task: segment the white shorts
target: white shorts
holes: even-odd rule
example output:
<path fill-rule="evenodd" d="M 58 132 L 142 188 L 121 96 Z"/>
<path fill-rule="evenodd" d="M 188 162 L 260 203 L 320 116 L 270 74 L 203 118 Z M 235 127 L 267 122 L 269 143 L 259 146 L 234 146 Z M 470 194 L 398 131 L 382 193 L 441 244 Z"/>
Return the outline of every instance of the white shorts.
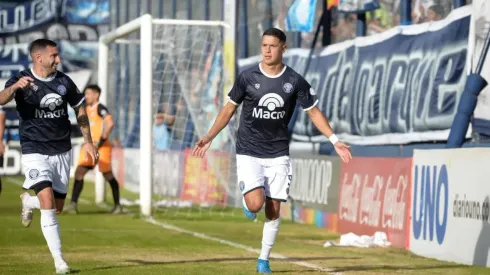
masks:
<path fill-rule="evenodd" d="M 21 161 L 24 174 L 25 174 L 25 180 L 23 186 L 24 189 L 32 189 L 37 184 L 41 182 L 48 181 L 52 183 L 53 190 L 62 194 L 67 194 L 70 172 L 70 167 L 71 151 L 68 152 L 51 156 L 39 154 L 28 154 L 22 155 Z"/>
<path fill-rule="evenodd" d="M 258 188 L 264 188 L 266 197 L 274 200 L 287 201 L 289 194 L 289 189 L 292 177 L 292 169 L 289 156 L 285 156 L 274 158 L 258 158 L 245 155 L 236 155 L 237 165 L 237 176 L 241 192 L 244 195 Z"/>

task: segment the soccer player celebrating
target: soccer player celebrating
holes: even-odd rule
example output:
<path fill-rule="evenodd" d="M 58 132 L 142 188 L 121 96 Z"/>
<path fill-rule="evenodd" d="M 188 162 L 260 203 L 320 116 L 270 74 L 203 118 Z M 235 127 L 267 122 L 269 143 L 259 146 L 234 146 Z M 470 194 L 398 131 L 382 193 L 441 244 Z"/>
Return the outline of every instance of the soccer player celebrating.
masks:
<path fill-rule="evenodd" d="M 85 141 L 82 147 L 95 163 L 99 156 L 91 138 L 89 122 L 84 106 L 84 97 L 70 78 L 62 72 L 57 71 L 57 65 L 61 62 L 56 43 L 46 39 L 39 39 L 32 42 L 28 48 L 33 62 L 33 68 L 22 71 L 7 81 L 5 89 L 0 92 L 0 105 L 4 105 L 15 98 L 16 108 L 19 118 L 20 139 L 22 156 L 21 160 L 25 178 L 23 189 L 34 190 L 36 196 L 31 196 L 26 192 L 21 195 L 22 207 L 22 224 L 27 228 L 32 221 L 33 209 L 40 209 L 41 215 L 41 228 L 54 261 L 56 271 L 59 275 L 69 273 L 70 269 L 62 255 L 59 224 L 56 215 L 62 211 L 64 205 L 70 173 L 70 159 L 71 155 L 70 124 L 67 107 L 68 103 L 74 108 L 81 131 Z"/>
<path fill-rule="evenodd" d="M 113 214 L 122 213 L 122 209 L 120 205 L 119 196 L 119 185 L 112 172 L 111 162 L 112 154 L 112 148 L 108 138 L 114 126 L 114 122 L 111 115 L 106 107 L 99 102 L 101 90 L 99 86 L 95 85 L 90 85 L 85 88 L 84 95 L 85 93 L 86 110 L 90 123 L 90 130 L 92 135 L 92 139 L 96 145 L 100 154 L 98 165 L 99 171 L 103 173 L 104 177 L 109 183 L 112 191 L 114 202 Z M 65 212 L 77 213 L 77 202 L 83 188 L 83 183 L 84 177 L 89 170 L 95 168 L 92 162 L 82 150 L 80 153 L 77 167 L 75 173 L 75 181 L 70 205 L 65 208 Z"/>
<path fill-rule="evenodd" d="M 261 251 L 256 268 L 259 273 L 272 273 L 269 264 L 269 256 L 279 228 L 280 220 L 280 203 L 287 201 L 292 175 L 292 169 L 289 156 L 288 124 L 292 115 L 297 101 L 308 114 L 313 123 L 323 135 L 327 136 L 334 146 L 337 153 L 346 164 L 352 157 L 348 146 L 340 141 L 334 134 L 326 118 L 316 106 L 318 102 L 315 96 L 315 92 L 304 78 L 293 70 L 282 63 L 282 56 L 286 49 L 286 36 L 280 29 L 270 28 L 263 33 L 261 45 L 262 62 L 240 73 L 229 94 L 229 101 L 219 113 L 214 124 L 205 136 L 200 139 L 193 150 L 193 156 L 203 157 L 210 146 L 212 141 L 228 123 L 239 104 L 243 104 L 237 137 L 236 148 L 237 176 L 240 190 L 244 196 L 243 201 L 243 208 L 246 215 L 249 219 L 254 219 L 265 203 L 265 210 L 266 220 L 264 224 Z"/>

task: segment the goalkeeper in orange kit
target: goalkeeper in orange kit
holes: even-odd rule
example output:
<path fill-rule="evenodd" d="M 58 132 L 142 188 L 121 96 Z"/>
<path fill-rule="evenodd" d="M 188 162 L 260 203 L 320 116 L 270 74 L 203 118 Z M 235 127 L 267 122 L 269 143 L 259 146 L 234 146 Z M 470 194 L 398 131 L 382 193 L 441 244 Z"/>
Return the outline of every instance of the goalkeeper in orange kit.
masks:
<path fill-rule="evenodd" d="M 115 214 L 122 213 L 122 209 L 119 198 L 119 185 L 112 172 L 111 161 L 112 147 L 108 138 L 114 126 L 114 122 L 111 115 L 105 106 L 99 103 L 99 99 L 101 90 L 97 85 L 88 85 L 84 92 L 85 100 L 87 105 L 86 110 L 90 123 L 90 128 L 92 135 L 92 139 L 97 147 L 100 155 L 98 163 L 99 171 L 103 173 L 104 178 L 109 182 L 112 191 L 114 202 L 114 207 L 112 211 Z M 88 171 L 94 168 L 93 162 L 90 157 L 83 151 L 81 150 L 75 174 L 75 180 L 70 204 L 65 208 L 65 212 L 72 213 L 77 213 L 77 203 L 83 188 L 84 177 Z"/>

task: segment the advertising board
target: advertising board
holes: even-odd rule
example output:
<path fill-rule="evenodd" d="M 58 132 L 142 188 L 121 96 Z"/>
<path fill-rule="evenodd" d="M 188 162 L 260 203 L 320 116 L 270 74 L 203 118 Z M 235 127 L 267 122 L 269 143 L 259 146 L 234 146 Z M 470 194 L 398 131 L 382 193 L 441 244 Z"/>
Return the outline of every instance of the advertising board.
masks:
<path fill-rule="evenodd" d="M 489 238 L 490 234 L 490 185 L 487 181 L 490 177 L 490 148 L 466 148 L 462 149 L 442 150 L 414 150 L 412 176 L 413 180 L 410 243 L 410 251 L 422 256 L 471 265 L 490 266 L 489 252 L 490 246 Z"/>
<path fill-rule="evenodd" d="M 393 246 L 403 248 L 408 248 L 410 198 L 411 182 L 410 178 L 411 166 L 411 158 L 366 158 L 361 157 L 352 159 L 348 164 L 341 164 L 341 177 L 338 216 L 338 233 L 348 233 L 352 232 L 359 235 L 372 235 L 378 231 L 385 232 Z"/>

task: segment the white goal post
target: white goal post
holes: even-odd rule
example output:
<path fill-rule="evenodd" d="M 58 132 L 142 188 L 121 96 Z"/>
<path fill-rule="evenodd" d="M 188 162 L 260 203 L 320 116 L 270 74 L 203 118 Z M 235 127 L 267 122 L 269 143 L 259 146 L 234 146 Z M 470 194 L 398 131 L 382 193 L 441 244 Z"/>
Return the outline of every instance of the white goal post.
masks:
<path fill-rule="evenodd" d="M 150 14 L 146 14 L 140 17 L 118 27 L 114 30 L 100 37 L 98 49 L 98 84 L 102 90 L 100 102 L 107 105 L 108 97 L 111 76 L 114 72 L 109 70 L 109 64 L 114 57 L 110 51 L 111 44 L 116 43 L 137 43 L 139 46 L 139 99 L 140 104 L 139 117 L 140 121 L 139 136 L 139 171 L 134 171 L 134 173 L 139 173 L 139 187 L 141 214 L 149 217 L 152 213 L 152 202 L 153 148 L 153 131 L 154 101 L 153 97 L 154 81 L 154 53 L 155 43 L 163 43 L 166 41 L 154 41 L 154 26 L 161 25 L 206 26 L 229 27 L 226 23 L 219 21 L 184 20 L 162 19 L 154 19 Z M 104 179 L 101 173 L 97 170 L 96 174 L 95 195 L 96 203 L 102 203 L 105 199 L 105 188 Z M 139 39 L 128 40 L 129 35 L 139 31 Z M 122 108 L 120 105 L 114 108 Z"/>

